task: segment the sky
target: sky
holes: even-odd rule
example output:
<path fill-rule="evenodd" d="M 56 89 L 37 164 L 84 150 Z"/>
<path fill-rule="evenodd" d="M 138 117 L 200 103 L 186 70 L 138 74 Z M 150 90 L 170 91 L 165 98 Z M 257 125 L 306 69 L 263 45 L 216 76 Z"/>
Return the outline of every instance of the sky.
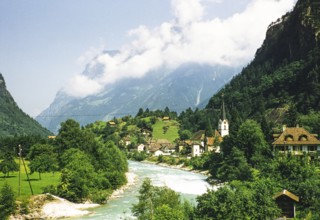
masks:
<path fill-rule="evenodd" d="M 296 0 L 116 0 L 0 0 L 0 70 L 6 81 L 7 87 L 21 109 L 33 117 L 37 115 L 51 104 L 57 92 L 62 89 L 71 96 L 82 97 L 98 93 L 106 86 L 124 78 L 133 77 L 142 77 L 150 71 L 159 67 L 175 68 L 184 63 L 191 62 L 232 66 L 244 66 L 252 59 L 257 48 L 262 44 L 268 25 L 292 9 Z M 104 65 L 104 73 L 99 76 L 90 76 L 82 74 L 87 64 L 93 68 L 97 63 Z M 117 50 L 120 52 L 115 56 L 100 53 L 107 50 Z"/>

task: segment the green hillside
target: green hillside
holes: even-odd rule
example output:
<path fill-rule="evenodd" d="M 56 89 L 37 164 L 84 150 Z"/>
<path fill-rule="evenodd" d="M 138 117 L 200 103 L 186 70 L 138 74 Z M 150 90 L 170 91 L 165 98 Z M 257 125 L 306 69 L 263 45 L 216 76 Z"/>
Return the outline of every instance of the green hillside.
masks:
<path fill-rule="evenodd" d="M 158 120 L 153 126 L 153 131 L 152 135 L 154 139 L 166 139 L 172 142 L 179 137 L 178 130 L 179 132 L 179 124 L 177 121 L 173 120 L 163 121 L 165 120 Z"/>
<path fill-rule="evenodd" d="M 267 32 L 265 41 L 261 47 L 256 53 L 255 58 L 241 73 L 233 78 L 221 91 L 211 98 L 211 99 L 206 109 L 210 109 L 220 105 L 222 94 L 224 94 L 224 98 L 229 112 L 229 118 L 235 123 L 239 123 L 245 119 L 252 118 L 259 120 L 263 120 L 272 121 L 273 116 L 271 113 L 276 110 L 280 117 L 275 118 L 279 124 L 285 120 L 285 122 L 292 125 L 297 122 L 294 116 L 299 114 L 303 115 L 307 115 L 320 110 L 320 66 L 320 5 L 318 1 L 308 0 L 299 0 L 293 11 L 285 15 L 275 23 L 271 24 Z M 270 115 L 264 119 L 260 119 Z"/>
<path fill-rule="evenodd" d="M 44 128 L 37 122 L 29 116 L 22 111 L 17 105 L 11 95 L 6 88 L 5 80 L 0 72 L 0 131 L 0 137 L 20 135 L 35 135 L 46 136 L 51 134 L 51 132 Z"/>

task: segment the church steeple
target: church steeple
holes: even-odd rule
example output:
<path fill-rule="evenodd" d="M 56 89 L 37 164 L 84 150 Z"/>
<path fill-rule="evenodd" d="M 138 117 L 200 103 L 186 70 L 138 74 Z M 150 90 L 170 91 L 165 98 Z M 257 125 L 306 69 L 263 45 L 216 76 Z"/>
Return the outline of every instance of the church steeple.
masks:
<path fill-rule="evenodd" d="M 222 109 L 221 114 L 222 112 L 221 118 L 222 120 L 226 120 L 225 104 L 224 101 L 224 96 L 222 93 Z"/>
<path fill-rule="evenodd" d="M 227 135 L 229 135 L 229 125 L 228 121 L 226 117 L 225 105 L 224 100 L 224 96 L 222 93 L 222 102 L 221 115 L 221 119 L 219 120 L 218 129 L 220 133 L 221 137 L 223 137 Z"/>

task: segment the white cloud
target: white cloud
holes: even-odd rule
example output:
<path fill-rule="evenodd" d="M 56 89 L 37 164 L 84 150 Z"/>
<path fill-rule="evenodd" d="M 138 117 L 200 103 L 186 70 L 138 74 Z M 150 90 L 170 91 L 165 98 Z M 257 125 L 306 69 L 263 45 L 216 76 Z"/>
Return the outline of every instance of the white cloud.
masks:
<path fill-rule="evenodd" d="M 85 97 L 89 95 L 95 94 L 101 91 L 103 87 L 100 83 L 83 75 L 76 75 L 70 80 L 68 84 L 64 89 L 64 90 L 67 94 L 71 94 L 77 97 Z"/>
<path fill-rule="evenodd" d="M 132 42 L 124 46 L 117 55 L 113 56 L 106 54 L 101 55 L 91 63 L 91 67 L 98 63 L 104 66 L 104 70 L 103 74 L 98 76 L 89 78 L 78 74 L 69 85 L 68 93 L 72 95 L 81 97 L 99 92 L 106 85 L 127 77 L 141 77 L 150 71 L 162 67 L 175 68 L 184 63 L 190 62 L 215 65 L 215 64 L 231 66 L 242 66 L 248 63 L 252 59 L 257 48 L 262 44 L 268 25 L 293 8 L 296 0 L 252 0 L 247 6 L 245 10 L 223 20 L 218 18 L 210 20 L 204 18 L 204 9 L 201 0 L 171 0 L 172 8 L 175 18 L 174 20 L 162 23 L 160 26 L 153 28 L 148 28 L 142 25 L 135 29 L 128 32 L 133 39 Z M 214 0 L 214 4 L 221 1 Z"/>

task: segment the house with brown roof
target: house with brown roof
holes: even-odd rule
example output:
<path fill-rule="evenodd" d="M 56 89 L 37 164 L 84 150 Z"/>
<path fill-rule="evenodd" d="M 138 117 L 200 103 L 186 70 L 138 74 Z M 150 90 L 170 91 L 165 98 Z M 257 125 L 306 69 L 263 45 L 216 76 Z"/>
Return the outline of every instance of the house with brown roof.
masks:
<path fill-rule="evenodd" d="M 317 138 L 317 135 L 313 134 L 310 134 L 307 130 L 302 127 L 296 126 L 298 127 L 288 127 L 284 126 L 281 134 L 275 134 L 273 135 L 274 139 L 274 142 L 272 143 L 274 151 L 281 153 L 291 153 L 294 155 L 302 155 L 305 153 L 309 154 L 309 156 L 314 157 L 318 151 L 319 153 L 320 151 L 320 142 Z"/>
<path fill-rule="evenodd" d="M 281 213 L 279 218 L 277 218 L 277 220 L 288 219 L 293 219 L 295 216 L 295 205 L 298 201 L 299 203 L 299 197 L 295 195 L 287 190 L 286 191 L 285 189 L 273 196 L 277 204 L 281 211 Z"/>

